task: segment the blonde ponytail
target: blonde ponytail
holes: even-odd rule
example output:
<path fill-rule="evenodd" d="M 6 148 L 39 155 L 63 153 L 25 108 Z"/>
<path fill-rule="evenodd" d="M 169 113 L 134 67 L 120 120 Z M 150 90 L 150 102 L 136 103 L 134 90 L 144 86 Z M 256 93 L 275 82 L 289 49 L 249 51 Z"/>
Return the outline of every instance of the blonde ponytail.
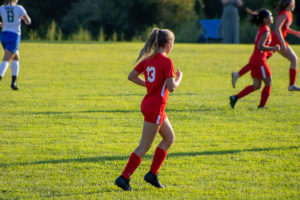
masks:
<path fill-rule="evenodd" d="M 13 1 L 14 0 L 4 0 L 4 5 L 8 5 L 8 4 L 12 5 Z"/>
<path fill-rule="evenodd" d="M 149 36 L 149 37 L 143 48 L 142 48 L 138 57 L 136 61 L 137 63 L 141 58 L 145 57 L 149 57 L 153 56 L 158 52 L 160 48 L 165 47 L 166 44 L 170 42 L 173 42 L 175 38 L 173 33 L 169 30 L 165 29 L 166 30 L 161 30 L 157 28 L 154 28 Z"/>

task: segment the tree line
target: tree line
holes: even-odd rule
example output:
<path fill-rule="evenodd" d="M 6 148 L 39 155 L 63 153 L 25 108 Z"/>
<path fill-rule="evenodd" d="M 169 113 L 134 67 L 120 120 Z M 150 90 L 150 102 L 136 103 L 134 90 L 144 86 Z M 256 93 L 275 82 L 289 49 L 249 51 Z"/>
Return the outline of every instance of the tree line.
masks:
<path fill-rule="evenodd" d="M 194 42 L 201 36 L 201 26 L 199 20 L 205 18 L 220 18 L 222 13 L 222 6 L 220 0 L 87 0 L 83 1 L 75 0 L 20 0 L 19 4 L 23 5 L 32 19 L 32 25 L 28 27 L 23 25 L 23 38 L 28 39 L 44 39 L 65 40 L 75 38 L 79 35 L 85 35 L 90 40 L 100 40 L 104 41 L 111 40 L 123 41 L 144 40 L 150 29 L 155 26 L 170 29 L 175 32 L 177 41 L 186 42 Z M 273 15 L 276 16 L 276 10 L 279 0 L 243 0 L 246 7 L 253 9 L 267 8 L 273 11 Z M 248 21 L 249 17 L 242 7 L 240 10 L 241 22 L 241 42 L 249 42 L 248 29 L 250 29 Z M 294 13 L 294 26 L 300 26 L 300 6 L 296 5 L 296 9 Z"/>

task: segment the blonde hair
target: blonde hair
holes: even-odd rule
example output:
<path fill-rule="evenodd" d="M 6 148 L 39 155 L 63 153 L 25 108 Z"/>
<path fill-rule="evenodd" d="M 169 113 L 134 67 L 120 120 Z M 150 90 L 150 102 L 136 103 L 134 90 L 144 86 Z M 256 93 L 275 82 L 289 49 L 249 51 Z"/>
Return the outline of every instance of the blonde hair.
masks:
<path fill-rule="evenodd" d="M 13 1 L 14 0 L 4 0 L 4 5 L 8 5 L 8 4 L 12 5 Z"/>
<path fill-rule="evenodd" d="M 154 28 L 149 36 L 147 41 L 144 46 L 141 50 L 139 55 L 136 61 L 137 62 L 143 57 L 151 57 L 155 55 L 159 50 L 161 48 L 165 47 L 165 45 L 175 40 L 175 37 L 172 31 L 165 29 L 161 30 L 157 28 Z"/>

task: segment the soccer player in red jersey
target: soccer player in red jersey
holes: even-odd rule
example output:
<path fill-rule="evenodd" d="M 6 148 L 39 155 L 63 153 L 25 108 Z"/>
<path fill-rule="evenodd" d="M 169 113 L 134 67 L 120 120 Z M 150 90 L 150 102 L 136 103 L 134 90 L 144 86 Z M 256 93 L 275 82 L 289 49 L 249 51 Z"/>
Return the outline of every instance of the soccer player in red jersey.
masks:
<path fill-rule="evenodd" d="M 165 112 L 165 108 L 168 100 L 169 92 L 173 92 L 179 85 L 182 79 L 182 72 L 177 69 L 176 76 L 175 79 L 174 66 L 172 60 L 166 57 L 173 47 L 175 36 L 170 30 L 162 30 L 155 28 L 151 33 L 145 45 L 141 51 L 137 60 L 137 63 L 142 57 L 143 59 L 129 74 L 128 79 L 136 84 L 147 88 L 147 93 L 141 104 L 141 110 L 144 116 L 144 121 L 142 137 L 138 146 L 131 155 L 127 164 L 121 176 L 116 179 L 115 184 L 124 190 L 130 191 L 131 189 L 129 182 L 130 177 L 140 164 L 144 155 L 150 149 L 155 138 L 158 132 L 161 136 L 162 140 L 158 145 L 155 152 L 150 170 L 144 177 L 145 181 L 158 188 L 163 188 L 157 177 L 158 171 L 165 159 L 167 154 L 167 151 L 171 146 L 175 138 L 174 132 Z M 144 73 L 145 80 L 138 76 Z"/>
<path fill-rule="evenodd" d="M 253 15 L 251 22 L 252 24 L 256 24 L 259 28 L 255 41 L 255 46 L 254 51 L 251 57 L 249 63 L 245 66 L 251 69 L 251 75 L 253 78 L 253 85 L 249 85 L 238 94 L 236 95 L 230 96 L 230 104 L 233 109 L 238 100 L 249 94 L 255 90 L 258 90 L 261 86 L 262 81 L 264 81 L 265 85 L 261 95 L 261 99 L 260 103 L 258 107 L 260 108 L 264 108 L 270 94 L 271 86 L 271 72 L 269 66 L 267 62 L 268 51 L 274 51 L 272 50 L 280 51 L 280 45 L 273 46 L 269 46 L 271 42 L 271 34 L 269 26 L 273 23 L 273 18 L 271 12 L 266 9 L 262 9 L 257 15 Z"/>
<path fill-rule="evenodd" d="M 295 53 L 286 40 L 287 34 L 292 34 L 300 38 L 300 32 L 289 28 L 293 21 L 293 17 L 292 12 L 295 7 L 295 0 L 282 0 L 278 7 L 279 14 L 277 17 L 276 22 L 275 29 L 272 34 L 272 41 L 271 46 L 277 45 L 277 44 L 281 46 L 279 53 L 286 58 L 291 62 L 289 76 L 290 74 L 290 81 L 288 89 L 290 91 L 300 91 L 300 87 L 296 86 L 295 84 L 297 73 L 297 67 L 298 59 Z M 235 89 L 237 79 L 250 70 L 249 66 L 245 66 L 238 72 L 232 72 L 232 84 Z M 268 53 L 268 57 L 272 56 L 272 52 Z M 252 13 L 254 12 L 248 9 L 248 13 Z"/>

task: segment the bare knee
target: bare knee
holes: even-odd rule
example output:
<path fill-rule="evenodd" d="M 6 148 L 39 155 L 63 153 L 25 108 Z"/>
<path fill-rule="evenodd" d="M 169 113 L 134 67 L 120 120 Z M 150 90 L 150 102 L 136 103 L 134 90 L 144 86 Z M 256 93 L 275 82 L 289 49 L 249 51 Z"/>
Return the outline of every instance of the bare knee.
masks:
<path fill-rule="evenodd" d="M 259 90 L 261 88 L 261 84 L 254 84 L 253 86 L 254 90 Z"/>
<path fill-rule="evenodd" d="M 266 81 L 265 86 L 270 87 L 272 86 L 272 82 L 270 81 L 268 82 L 267 83 Z"/>
<path fill-rule="evenodd" d="M 295 65 L 296 67 L 298 62 L 298 57 L 296 56 L 294 56 L 293 61 Z"/>
<path fill-rule="evenodd" d="M 166 138 L 163 139 L 164 142 L 170 147 L 175 141 L 175 136 L 176 135 L 172 134 Z"/>

